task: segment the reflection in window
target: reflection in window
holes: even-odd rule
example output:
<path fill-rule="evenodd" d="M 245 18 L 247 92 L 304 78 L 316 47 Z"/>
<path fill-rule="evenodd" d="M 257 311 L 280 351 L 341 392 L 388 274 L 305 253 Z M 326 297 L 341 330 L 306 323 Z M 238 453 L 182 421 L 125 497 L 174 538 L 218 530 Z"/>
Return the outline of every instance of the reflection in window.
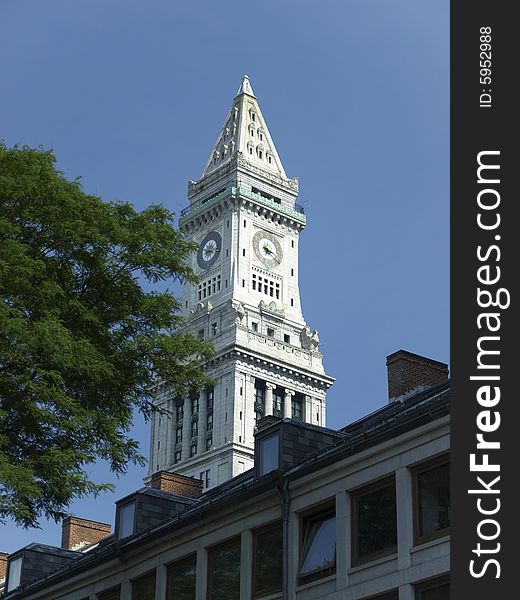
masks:
<path fill-rule="evenodd" d="M 278 468 L 279 464 L 278 454 L 279 450 L 279 438 L 278 433 L 265 438 L 259 441 L 259 476 L 264 475 Z"/>
<path fill-rule="evenodd" d="M 167 600 L 195 600 L 196 596 L 196 555 L 177 562 L 168 567 L 167 584 Z"/>
<path fill-rule="evenodd" d="M 16 588 L 20 585 L 21 575 L 22 561 L 22 557 L 21 557 L 9 561 L 8 583 L 8 587 L 7 591 L 10 591 Z"/>
<path fill-rule="evenodd" d="M 303 540 L 302 553 L 299 574 L 300 581 L 302 582 L 324 576 L 335 572 L 336 527 L 335 512 L 328 512 L 304 520 L 303 525 Z"/>
<path fill-rule="evenodd" d="M 353 531 L 354 563 L 373 559 L 396 551 L 397 540 L 396 505 L 395 482 L 393 477 L 375 485 L 353 493 Z"/>
<path fill-rule="evenodd" d="M 282 524 L 280 523 L 273 527 L 256 533 L 254 539 L 254 563 L 253 572 L 254 576 L 253 587 L 254 594 L 258 595 L 279 592 L 282 588 Z"/>
<path fill-rule="evenodd" d="M 151 573 L 132 582 L 132 600 L 155 600 L 155 571 Z"/>
<path fill-rule="evenodd" d="M 240 540 L 238 539 L 232 542 L 210 549 L 208 556 L 209 582 L 208 584 L 209 600 L 240 600 Z"/>
<path fill-rule="evenodd" d="M 416 587 L 416 600 L 450 600 L 450 590 L 449 575 L 419 584 Z"/>
<path fill-rule="evenodd" d="M 439 464 L 439 462 L 420 467 L 415 472 L 415 505 L 416 541 L 425 541 L 445 534 L 450 525 L 450 470 L 449 461 Z"/>
<path fill-rule="evenodd" d="M 120 586 L 117 586 L 107 591 L 97 594 L 96 597 L 99 600 L 120 600 Z"/>
<path fill-rule="evenodd" d="M 119 509 L 119 527 L 118 531 L 119 539 L 122 539 L 133 535 L 134 531 L 135 503 L 133 502 L 122 506 Z"/>

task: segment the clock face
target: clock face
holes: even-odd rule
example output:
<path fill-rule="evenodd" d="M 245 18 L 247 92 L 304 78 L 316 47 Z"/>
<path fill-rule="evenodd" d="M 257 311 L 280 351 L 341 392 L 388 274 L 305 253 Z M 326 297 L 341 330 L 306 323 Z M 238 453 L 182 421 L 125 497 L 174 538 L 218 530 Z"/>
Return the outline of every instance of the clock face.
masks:
<path fill-rule="evenodd" d="M 253 249 L 258 260 L 268 267 L 275 268 L 281 264 L 283 256 L 282 247 L 276 235 L 260 230 L 253 235 Z"/>
<path fill-rule="evenodd" d="M 221 236 L 218 232 L 214 231 L 205 236 L 205 237 L 200 244 L 197 255 L 197 263 L 201 269 L 208 269 L 218 260 L 222 246 L 222 240 Z"/>

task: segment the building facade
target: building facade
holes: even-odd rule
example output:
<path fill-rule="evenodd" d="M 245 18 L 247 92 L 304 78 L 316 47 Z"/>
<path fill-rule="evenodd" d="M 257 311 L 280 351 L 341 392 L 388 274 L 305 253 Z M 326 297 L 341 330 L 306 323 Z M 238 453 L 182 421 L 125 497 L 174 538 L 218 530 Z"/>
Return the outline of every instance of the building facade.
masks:
<path fill-rule="evenodd" d="M 399 352 L 389 362 L 389 380 L 404 379 L 409 383 L 400 386 L 402 394 L 374 413 L 337 431 L 287 418 L 263 417 L 255 435 L 255 467 L 203 493 L 202 481 L 166 472 L 155 473 L 150 485 L 116 502 L 114 533 L 82 552 L 32 545 L 8 556 L 6 600 L 250 600 L 448 600 L 450 554 L 449 426 L 450 388 L 446 368 L 436 374 L 439 364 L 409 353 Z M 69 523 L 67 536 L 78 541 L 78 535 L 71 535 Z"/>
<path fill-rule="evenodd" d="M 308 326 L 302 313 L 298 280 L 298 256 L 299 236 L 306 224 L 306 216 L 297 203 L 298 181 L 287 177 L 248 78 L 245 75 L 200 180 L 188 182 L 189 205 L 182 211 L 179 224 L 187 239 L 197 244 L 198 252 L 192 256 L 192 268 L 200 277 L 199 284 L 185 284 L 182 303 L 187 330 L 200 339 L 212 342 L 217 355 L 204 367 L 215 385 L 192 398 L 179 398 L 166 381 L 157 388 L 156 404 L 165 411 L 153 417 L 150 447 L 149 475 L 164 470 L 201 478 L 207 489 L 251 468 L 253 463 L 254 432 L 258 419 L 270 415 L 300 420 L 322 426 L 326 426 L 326 391 L 334 381 L 324 370 L 317 332 Z"/>

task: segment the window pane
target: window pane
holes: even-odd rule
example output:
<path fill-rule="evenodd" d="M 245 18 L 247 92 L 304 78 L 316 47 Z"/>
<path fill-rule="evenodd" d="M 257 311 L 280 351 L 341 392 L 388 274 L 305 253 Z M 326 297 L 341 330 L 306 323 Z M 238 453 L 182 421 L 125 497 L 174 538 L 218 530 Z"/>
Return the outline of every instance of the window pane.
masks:
<path fill-rule="evenodd" d="M 132 535 L 134 532 L 134 523 L 135 507 L 135 503 L 131 503 L 124 506 L 120 507 L 119 514 L 119 539 L 122 539 Z"/>
<path fill-rule="evenodd" d="M 259 445 L 260 463 L 259 472 L 261 476 L 272 471 L 278 468 L 278 442 L 279 436 L 276 434 L 260 441 Z"/>
<path fill-rule="evenodd" d="M 431 534 L 446 528 L 450 526 L 450 492 L 449 481 L 450 475 L 449 468 L 449 464 L 445 464 L 417 475 L 417 485 L 419 520 L 419 536 L 423 536 Z"/>
<path fill-rule="evenodd" d="M 357 525 L 358 547 L 358 556 L 362 557 L 386 550 L 395 546 L 397 542 L 396 507 L 395 483 L 385 487 L 372 491 L 357 497 Z"/>
<path fill-rule="evenodd" d="M 210 577 L 209 596 L 210 600 L 240 600 L 240 542 L 237 541 L 232 544 L 212 549 L 209 554 L 209 571 Z"/>
<path fill-rule="evenodd" d="M 450 588 L 449 583 L 441 586 L 428 590 L 423 591 L 420 596 L 421 600 L 450 600 Z"/>
<path fill-rule="evenodd" d="M 155 572 L 150 574 L 132 582 L 132 600 L 155 600 Z"/>
<path fill-rule="evenodd" d="M 300 571 L 300 575 L 305 575 L 317 570 L 328 568 L 334 565 L 335 557 L 336 535 L 336 520 L 334 515 L 329 515 L 328 517 L 310 520 L 306 522 L 304 544 L 304 552 Z"/>
<path fill-rule="evenodd" d="M 98 600 L 120 600 L 120 586 L 111 589 L 111 590 L 97 594 L 97 596 Z"/>
<path fill-rule="evenodd" d="M 9 562 L 9 573 L 8 575 L 9 583 L 8 592 L 14 589 L 20 585 L 21 574 L 22 560 L 22 556 Z"/>
<path fill-rule="evenodd" d="M 253 588 L 255 594 L 280 591 L 282 584 L 282 528 L 281 524 L 275 528 L 257 534 L 255 540 L 254 573 L 255 578 Z"/>
<path fill-rule="evenodd" d="M 190 558 L 171 565 L 168 570 L 168 591 L 167 600 L 195 600 L 196 594 L 196 556 Z"/>

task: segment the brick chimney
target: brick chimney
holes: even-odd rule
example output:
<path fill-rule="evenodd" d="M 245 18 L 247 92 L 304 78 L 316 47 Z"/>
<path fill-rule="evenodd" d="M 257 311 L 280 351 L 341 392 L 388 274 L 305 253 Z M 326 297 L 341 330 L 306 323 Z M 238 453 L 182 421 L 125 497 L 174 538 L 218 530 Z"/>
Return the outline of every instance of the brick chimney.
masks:
<path fill-rule="evenodd" d="M 197 479 L 166 471 L 158 471 L 151 476 L 150 486 L 154 489 L 163 491 L 180 496 L 197 497 L 201 496 L 203 492 L 203 484 L 202 480 Z"/>
<path fill-rule="evenodd" d="M 0 552 L 0 582 L 1 582 L 6 579 L 7 572 L 7 568 L 8 554 L 4 552 Z"/>
<path fill-rule="evenodd" d="M 448 379 L 449 375 L 447 364 L 403 350 L 400 350 L 388 356 L 386 362 L 388 373 L 388 393 L 390 402 L 407 398 L 414 393 L 443 382 Z"/>
<path fill-rule="evenodd" d="M 62 535 L 61 548 L 69 550 L 80 550 L 97 543 L 111 534 L 111 527 L 109 524 L 101 523 L 77 517 L 68 517 L 64 519 L 62 526 Z"/>

